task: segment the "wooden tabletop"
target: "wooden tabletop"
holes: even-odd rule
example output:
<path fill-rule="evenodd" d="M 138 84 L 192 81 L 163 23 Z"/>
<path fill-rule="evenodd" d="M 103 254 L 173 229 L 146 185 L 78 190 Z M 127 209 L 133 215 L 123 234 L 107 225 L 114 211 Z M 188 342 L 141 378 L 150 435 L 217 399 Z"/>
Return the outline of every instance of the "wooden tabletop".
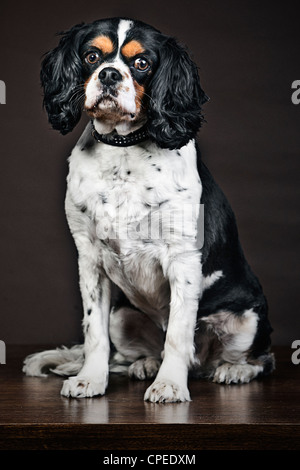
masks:
<path fill-rule="evenodd" d="M 0 450 L 33 450 L 54 449 L 59 450 L 86 449 L 109 450 L 191 450 L 240 449 L 257 450 L 262 449 L 291 450 L 300 448 L 300 366 L 294 365 L 291 360 L 292 349 L 283 347 L 274 348 L 277 362 L 276 371 L 270 377 L 243 385 L 221 385 L 201 380 L 190 380 L 191 402 L 175 404 L 152 404 L 143 401 L 143 394 L 150 382 L 140 382 L 112 374 L 106 396 L 101 397 L 78 399 L 61 397 L 60 392 L 63 378 L 52 375 L 46 378 L 33 378 L 24 376 L 22 372 L 22 360 L 28 354 L 42 349 L 35 346 L 7 346 L 6 365 L 0 365 Z"/>

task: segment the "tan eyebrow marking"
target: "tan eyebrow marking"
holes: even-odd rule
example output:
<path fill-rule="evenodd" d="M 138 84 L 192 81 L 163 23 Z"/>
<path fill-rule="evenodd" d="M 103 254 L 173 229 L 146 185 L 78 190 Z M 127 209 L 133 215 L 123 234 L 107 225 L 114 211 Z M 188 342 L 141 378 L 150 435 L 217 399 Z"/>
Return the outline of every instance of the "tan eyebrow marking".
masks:
<path fill-rule="evenodd" d="M 91 46 L 97 47 L 99 49 L 104 53 L 102 54 L 108 54 L 112 52 L 114 48 L 113 43 L 109 37 L 105 36 L 98 36 L 92 41 Z"/>
<path fill-rule="evenodd" d="M 145 52 L 145 50 L 140 42 L 136 40 L 131 40 L 131 41 L 126 44 L 126 45 L 122 47 L 121 52 L 124 56 L 128 58 L 133 57 L 138 54 Z"/>

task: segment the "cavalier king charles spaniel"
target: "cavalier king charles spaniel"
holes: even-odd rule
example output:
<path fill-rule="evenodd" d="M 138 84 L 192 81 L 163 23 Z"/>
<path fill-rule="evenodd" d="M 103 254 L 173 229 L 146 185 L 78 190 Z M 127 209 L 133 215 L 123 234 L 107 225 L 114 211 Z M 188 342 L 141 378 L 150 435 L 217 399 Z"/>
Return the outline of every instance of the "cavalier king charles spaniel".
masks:
<path fill-rule="evenodd" d="M 143 398 L 152 402 L 189 402 L 188 377 L 205 377 L 217 383 L 246 383 L 258 376 L 269 374 L 274 369 L 274 357 L 270 349 L 270 334 L 272 330 L 267 317 L 267 303 L 260 284 L 245 258 L 239 240 L 235 217 L 228 202 L 201 159 L 195 138 L 203 120 L 202 106 L 208 99 L 200 85 L 197 67 L 184 48 L 173 38 L 142 22 L 124 18 L 113 18 L 75 26 L 63 34 L 57 47 L 46 55 L 42 63 L 41 80 L 44 91 L 44 105 L 53 128 L 67 135 L 79 121 L 83 110 L 89 117 L 88 124 L 70 156 L 65 207 L 68 223 L 78 251 L 79 276 L 83 307 L 84 344 L 76 346 L 40 352 L 26 357 L 23 370 L 27 375 L 40 376 L 50 371 L 67 377 L 60 393 L 67 397 L 89 397 L 105 394 L 110 372 L 126 372 L 131 377 L 142 380 L 152 379 Z"/>

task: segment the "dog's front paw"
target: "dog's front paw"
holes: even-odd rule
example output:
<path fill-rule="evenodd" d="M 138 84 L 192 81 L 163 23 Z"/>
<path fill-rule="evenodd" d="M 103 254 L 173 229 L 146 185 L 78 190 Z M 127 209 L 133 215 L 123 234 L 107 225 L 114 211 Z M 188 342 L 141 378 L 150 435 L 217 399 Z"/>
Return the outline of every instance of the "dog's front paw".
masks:
<path fill-rule="evenodd" d="M 190 401 L 190 395 L 188 389 L 184 386 L 180 386 L 174 382 L 169 380 L 158 379 L 147 389 L 143 399 L 154 403 L 157 402 L 162 403 L 181 402 Z"/>
<path fill-rule="evenodd" d="M 68 397 L 80 398 L 97 396 L 98 395 L 103 395 L 105 392 L 107 383 L 102 381 L 91 380 L 91 379 L 85 377 L 75 376 L 76 377 L 71 377 L 67 380 L 64 381 L 63 386 L 61 390 L 61 395 Z"/>

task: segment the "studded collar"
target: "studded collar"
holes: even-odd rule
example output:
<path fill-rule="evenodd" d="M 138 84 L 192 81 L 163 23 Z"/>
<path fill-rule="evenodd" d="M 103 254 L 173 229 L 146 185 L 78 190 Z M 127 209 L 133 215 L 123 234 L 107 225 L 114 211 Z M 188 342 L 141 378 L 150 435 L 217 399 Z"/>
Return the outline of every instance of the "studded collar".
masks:
<path fill-rule="evenodd" d="M 147 140 L 149 137 L 146 125 L 139 129 L 125 136 L 117 134 L 109 133 L 111 134 L 99 134 L 96 130 L 92 121 L 92 135 L 98 142 L 102 142 L 109 145 L 120 147 L 125 147 L 134 145 L 143 141 Z"/>

